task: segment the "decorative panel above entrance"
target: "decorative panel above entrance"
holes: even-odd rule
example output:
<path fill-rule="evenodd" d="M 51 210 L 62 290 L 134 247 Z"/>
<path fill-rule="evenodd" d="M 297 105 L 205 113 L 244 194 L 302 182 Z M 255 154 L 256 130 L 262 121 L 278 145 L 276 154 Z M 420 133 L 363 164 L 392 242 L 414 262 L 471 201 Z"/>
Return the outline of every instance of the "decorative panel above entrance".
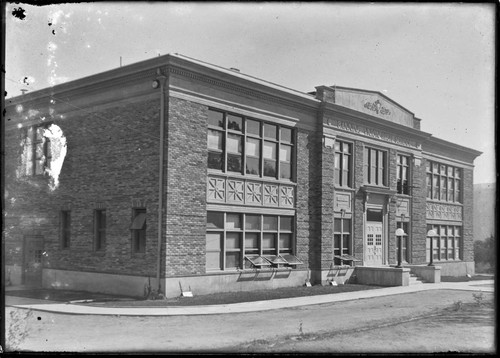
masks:
<path fill-rule="evenodd" d="M 295 205 L 295 186 L 278 183 L 268 183 L 261 181 L 249 179 L 238 179 L 222 177 L 209 176 L 207 180 L 207 203 L 213 203 L 247 205 L 258 206 L 288 208 L 293 208 Z"/>

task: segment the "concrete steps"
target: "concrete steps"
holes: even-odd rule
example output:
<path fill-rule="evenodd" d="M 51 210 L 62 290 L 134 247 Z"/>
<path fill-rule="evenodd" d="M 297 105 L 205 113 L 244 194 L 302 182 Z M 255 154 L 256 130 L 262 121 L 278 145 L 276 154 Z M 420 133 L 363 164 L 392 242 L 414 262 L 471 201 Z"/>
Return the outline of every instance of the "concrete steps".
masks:
<path fill-rule="evenodd" d="M 418 276 L 412 273 L 410 273 L 410 276 L 409 285 L 416 285 L 424 283 L 424 281 Z"/>

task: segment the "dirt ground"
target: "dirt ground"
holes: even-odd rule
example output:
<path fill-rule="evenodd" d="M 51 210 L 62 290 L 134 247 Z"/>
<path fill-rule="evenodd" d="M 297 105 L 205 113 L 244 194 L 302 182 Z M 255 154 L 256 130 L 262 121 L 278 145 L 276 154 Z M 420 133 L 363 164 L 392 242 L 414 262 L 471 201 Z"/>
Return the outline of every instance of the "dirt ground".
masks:
<path fill-rule="evenodd" d="M 483 303 L 479 306 L 477 293 L 467 291 L 445 290 L 429 291 L 268 311 L 236 314 L 188 316 L 144 317 L 67 315 L 24 310 L 6 307 L 6 323 L 7 337 L 11 337 L 7 350 L 46 352 L 51 351 L 82 352 L 234 352 L 238 353 L 259 352 L 320 352 L 337 353 L 360 352 L 494 352 L 495 323 L 492 293 L 480 293 Z"/>

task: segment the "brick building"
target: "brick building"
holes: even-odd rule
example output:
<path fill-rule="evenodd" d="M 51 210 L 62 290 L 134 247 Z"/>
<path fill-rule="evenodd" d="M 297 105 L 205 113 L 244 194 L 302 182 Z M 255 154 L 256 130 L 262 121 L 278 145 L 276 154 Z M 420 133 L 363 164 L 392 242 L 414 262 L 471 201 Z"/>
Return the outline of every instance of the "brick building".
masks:
<path fill-rule="evenodd" d="M 173 297 L 190 288 L 194 294 L 302 285 L 308 280 L 319 284 L 355 276 L 359 282 L 386 284 L 407 284 L 410 272 L 423 276 L 462 275 L 474 272 L 472 226 L 473 162 L 480 152 L 435 137 L 420 130 L 420 121 L 413 113 L 379 92 L 342 87 L 318 86 L 313 93 L 301 93 L 240 73 L 179 55 L 166 55 L 7 100 L 5 132 L 5 265 L 8 283 L 141 295 L 147 283 Z M 396 236 L 397 228 L 403 229 L 405 236 Z"/>

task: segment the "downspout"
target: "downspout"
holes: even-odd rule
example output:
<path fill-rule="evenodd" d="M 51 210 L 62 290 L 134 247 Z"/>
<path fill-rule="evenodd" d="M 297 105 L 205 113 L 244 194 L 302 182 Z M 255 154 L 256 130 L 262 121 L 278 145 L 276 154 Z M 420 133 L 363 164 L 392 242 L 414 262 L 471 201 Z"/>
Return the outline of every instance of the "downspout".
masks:
<path fill-rule="evenodd" d="M 156 70 L 158 75 L 153 84 L 160 85 L 160 131 L 159 164 L 159 187 L 158 198 L 159 202 L 158 207 L 158 235 L 157 246 L 158 250 L 157 261 L 157 275 L 158 293 L 161 293 L 161 257 L 162 235 L 164 203 L 163 196 L 164 198 L 164 187 L 163 183 L 164 179 L 164 158 L 165 126 L 165 84 L 167 77 L 161 73 L 160 69 Z M 165 242 L 165 248 L 166 246 L 166 240 Z"/>

